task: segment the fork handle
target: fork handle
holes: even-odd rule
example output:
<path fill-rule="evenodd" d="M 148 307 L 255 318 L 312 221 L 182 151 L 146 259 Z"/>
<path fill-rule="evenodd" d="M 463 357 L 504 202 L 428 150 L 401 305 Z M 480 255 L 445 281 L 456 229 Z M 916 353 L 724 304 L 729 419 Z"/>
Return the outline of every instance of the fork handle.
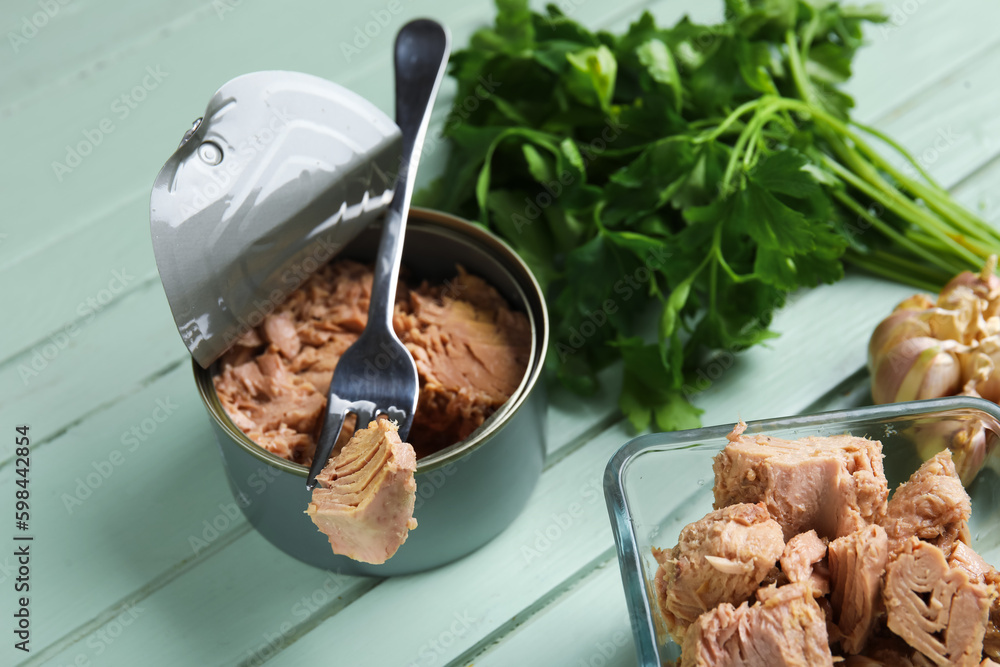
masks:
<path fill-rule="evenodd" d="M 427 19 L 417 19 L 403 26 L 396 38 L 395 49 L 396 121 L 402 133 L 402 152 L 393 201 L 384 219 L 376 262 L 366 331 L 374 326 L 392 332 L 392 319 L 396 288 L 396 282 L 400 267 L 406 221 L 414 187 L 414 176 L 428 126 L 435 97 L 446 68 L 450 46 L 450 35 L 442 25 Z"/>

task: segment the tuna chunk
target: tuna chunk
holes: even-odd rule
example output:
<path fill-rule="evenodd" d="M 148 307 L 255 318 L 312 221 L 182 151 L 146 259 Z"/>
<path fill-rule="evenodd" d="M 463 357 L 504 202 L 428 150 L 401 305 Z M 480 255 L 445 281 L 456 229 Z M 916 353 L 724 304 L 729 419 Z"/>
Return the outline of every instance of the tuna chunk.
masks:
<path fill-rule="evenodd" d="M 788 541 L 780 558 L 781 569 L 790 582 L 809 583 L 813 590 L 814 596 L 821 596 L 830 593 L 828 571 L 822 563 L 827 554 L 827 542 L 819 537 L 813 529 L 808 532 L 797 535 Z"/>
<path fill-rule="evenodd" d="M 416 520 L 412 518 L 415 501 L 416 484 L 414 478 L 416 459 L 412 447 L 400 440 L 395 425 L 387 419 L 379 419 L 355 434 L 337 456 L 330 461 L 317 478 L 318 485 L 314 490 L 306 512 L 323 533 L 327 534 L 334 552 L 362 562 L 381 564 L 391 557 L 406 540 L 409 530 L 416 528 Z"/>
<path fill-rule="evenodd" d="M 971 502 L 956 472 L 949 450 L 946 449 L 927 461 L 904 483 L 899 486 L 888 505 L 888 510 L 882 524 L 888 534 L 890 557 L 897 553 L 909 542 L 911 537 L 916 537 L 938 546 L 944 551 L 946 558 L 950 556 L 956 542 L 970 542 L 967 523 L 971 513 Z"/>
<path fill-rule="evenodd" d="M 654 558 L 660 563 L 654 583 L 660 608 L 668 630 L 678 643 L 682 642 L 689 625 L 703 613 L 723 602 L 739 603 L 749 599 L 780 556 L 784 546 L 780 526 L 770 518 L 763 504 L 737 504 L 714 512 L 682 529 L 678 544 L 670 550 L 653 549 Z"/>
<path fill-rule="evenodd" d="M 809 667 L 833 665 L 823 613 L 813 596 L 811 587 L 807 584 L 793 583 L 776 588 L 762 589 L 767 598 L 750 607 L 746 601 L 738 607 L 725 603 L 702 615 L 691 625 L 685 637 L 680 667 Z"/>
<path fill-rule="evenodd" d="M 986 584 L 973 582 L 964 568 L 950 566 L 941 548 L 912 537 L 888 567 L 883 595 L 887 611 L 887 624 L 890 630 L 901 637 L 911 646 L 937 665 L 956 665 L 960 667 L 977 667 L 982 659 L 983 639 L 990 606 L 997 592 Z"/>
<path fill-rule="evenodd" d="M 828 558 L 832 591 L 830 599 L 834 614 L 833 619 L 839 631 L 841 646 L 846 653 L 853 654 L 861 652 L 869 638 L 880 609 L 881 578 L 885 570 L 888 556 L 888 540 L 885 530 L 877 524 L 832 541 L 829 545 Z"/>
<path fill-rule="evenodd" d="M 972 581 L 985 584 L 991 588 L 1000 590 L 1000 573 L 984 561 L 980 555 L 967 545 L 961 542 L 956 542 L 949 563 L 953 567 L 961 568 L 968 573 Z M 989 613 L 989 618 L 984 637 L 984 654 L 992 658 L 1000 660 L 1000 597 L 996 597 L 991 605 Z"/>
<path fill-rule="evenodd" d="M 729 436 L 730 443 L 715 457 L 715 508 L 741 502 L 764 502 L 770 514 L 782 527 L 786 541 L 800 532 L 815 530 L 820 537 L 834 539 L 881 521 L 885 515 L 888 490 L 883 468 L 881 442 L 850 436 L 810 437 L 792 441 L 761 435 L 742 435 L 746 425 L 741 422 Z"/>

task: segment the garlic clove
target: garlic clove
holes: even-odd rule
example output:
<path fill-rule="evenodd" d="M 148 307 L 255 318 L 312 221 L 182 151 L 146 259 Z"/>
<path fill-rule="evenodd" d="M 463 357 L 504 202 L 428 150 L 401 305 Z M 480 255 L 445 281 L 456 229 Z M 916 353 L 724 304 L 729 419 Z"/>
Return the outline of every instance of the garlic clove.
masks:
<path fill-rule="evenodd" d="M 980 471 L 996 443 L 996 437 L 980 416 L 964 415 L 915 427 L 909 435 L 916 446 L 918 453 L 923 460 L 927 460 L 946 448 L 951 450 L 956 469 L 964 485 L 968 486 Z"/>
<path fill-rule="evenodd" d="M 924 309 L 920 310 L 902 309 L 897 309 L 877 325 L 870 339 L 868 351 L 870 367 L 874 368 L 874 363 L 880 356 L 903 340 L 918 337 L 927 337 L 932 335 L 931 329 L 927 319 L 928 310 Z"/>
<path fill-rule="evenodd" d="M 935 307 L 935 301 L 925 294 L 919 293 L 901 301 L 895 308 L 893 312 L 902 311 L 924 311 Z"/>
<path fill-rule="evenodd" d="M 1000 279 L 994 274 L 997 264 L 997 255 L 991 255 L 987 260 L 981 272 L 977 274 L 969 271 L 964 271 L 951 280 L 941 291 L 939 299 L 944 298 L 956 289 L 963 287 L 970 289 L 976 296 L 986 302 L 984 310 L 987 318 L 1000 314 Z"/>
<path fill-rule="evenodd" d="M 974 353 L 970 353 L 968 361 L 963 360 L 963 374 L 967 384 L 971 384 L 976 393 L 983 398 L 995 402 L 1000 402 L 1000 336 L 991 336 L 979 342 Z"/>
<path fill-rule="evenodd" d="M 964 344 L 968 344 L 974 341 L 980 328 L 980 323 L 986 324 L 981 315 L 983 303 L 969 287 L 959 286 L 947 294 L 942 294 L 938 301 L 938 306 L 928 311 L 927 317 L 930 327 L 932 336 L 942 340 L 947 339 L 959 341 Z"/>
<path fill-rule="evenodd" d="M 956 393 L 961 387 L 961 366 L 955 354 L 963 348 L 953 341 L 943 341 L 924 336 L 902 340 L 874 360 L 872 395 L 875 402 L 880 404 L 911 400 L 940 397 Z"/>

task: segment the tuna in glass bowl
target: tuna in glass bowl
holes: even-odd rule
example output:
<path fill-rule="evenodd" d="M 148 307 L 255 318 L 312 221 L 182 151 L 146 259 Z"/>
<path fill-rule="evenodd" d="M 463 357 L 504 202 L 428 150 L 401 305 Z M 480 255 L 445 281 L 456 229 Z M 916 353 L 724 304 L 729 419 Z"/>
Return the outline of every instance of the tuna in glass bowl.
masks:
<path fill-rule="evenodd" d="M 671 639 L 655 596 L 654 582 L 658 566 L 652 548 L 668 549 L 677 544 L 681 529 L 713 510 L 713 459 L 726 445 L 734 423 L 684 431 L 643 435 L 628 442 L 613 456 L 607 467 L 604 485 L 639 665 L 646 667 L 658 667 L 680 658 L 680 647 Z M 811 436 L 851 435 L 882 441 L 883 463 L 890 493 L 943 445 L 948 434 L 975 431 L 983 436 L 975 463 L 980 472 L 963 475 L 973 508 L 969 525 L 972 546 L 990 565 L 1000 565 L 1000 482 L 997 445 L 1000 440 L 1000 406 L 981 399 L 964 397 L 951 397 L 749 422 L 745 432 L 793 440 Z"/>

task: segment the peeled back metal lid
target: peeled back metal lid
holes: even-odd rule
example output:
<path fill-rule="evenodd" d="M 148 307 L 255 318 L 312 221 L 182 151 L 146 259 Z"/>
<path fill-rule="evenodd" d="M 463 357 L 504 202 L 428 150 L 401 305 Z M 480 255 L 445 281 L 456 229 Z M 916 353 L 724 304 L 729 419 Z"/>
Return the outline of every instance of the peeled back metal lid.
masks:
<path fill-rule="evenodd" d="M 195 360 L 206 369 L 243 334 L 260 324 L 269 313 L 368 224 L 382 214 L 390 204 L 401 155 L 401 134 L 396 124 L 373 104 L 339 85 L 317 77 L 295 72 L 271 71 L 246 74 L 224 84 L 213 96 L 203 118 L 197 121 L 156 177 L 150 201 L 150 223 L 154 255 L 165 292 L 181 337 Z"/>

